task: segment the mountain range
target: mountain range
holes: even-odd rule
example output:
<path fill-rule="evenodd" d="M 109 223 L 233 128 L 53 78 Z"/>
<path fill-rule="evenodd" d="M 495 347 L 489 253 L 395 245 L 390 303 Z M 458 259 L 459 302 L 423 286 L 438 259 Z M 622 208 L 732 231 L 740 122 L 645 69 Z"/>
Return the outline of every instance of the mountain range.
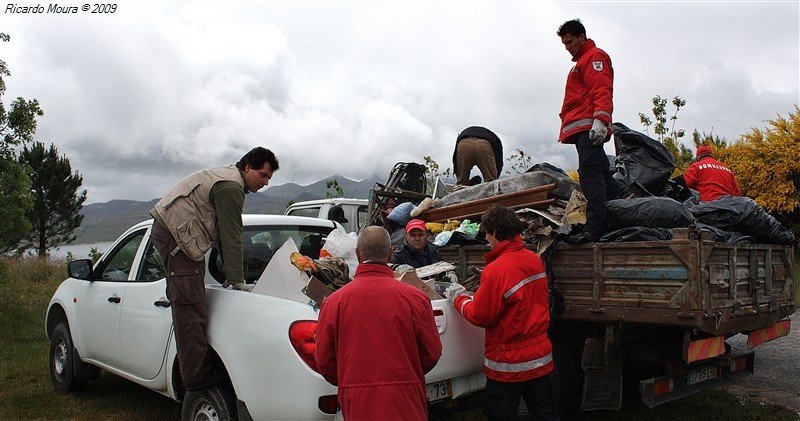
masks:
<path fill-rule="evenodd" d="M 269 187 L 261 192 L 245 195 L 244 213 L 282 214 L 289 204 L 302 201 L 323 199 L 336 192 L 326 186 L 329 181 L 337 181 L 345 196 L 343 197 L 368 199 L 370 194 L 376 183 L 386 183 L 385 177 L 374 175 L 361 181 L 354 181 L 338 175 L 304 186 L 292 183 Z M 86 244 L 113 241 L 128 228 L 137 223 L 150 218 L 149 213 L 159 199 L 148 201 L 116 200 L 100 203 L 94 203 L 83 206 L 81 213 L 84 217 L 82 224 L 76 231 L 76 239 L 72 244 Z"/>

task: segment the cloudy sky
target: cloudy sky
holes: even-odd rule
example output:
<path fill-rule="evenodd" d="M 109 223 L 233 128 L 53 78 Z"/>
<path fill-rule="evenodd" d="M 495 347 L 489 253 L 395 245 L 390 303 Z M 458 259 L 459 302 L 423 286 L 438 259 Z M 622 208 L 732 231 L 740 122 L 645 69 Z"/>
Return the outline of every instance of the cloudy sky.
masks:
<path fill-rule="evenodd" d="M 358 181 L 374 174 L 385 177 L 395 162 L 421 162 L 429 155 L 443 168 L 450 167 L 456 134 L 469 125 L 483 125 L 501 137 L 507 157 L 517 149 L 566 170 L 578 167 L 574 147 L 556 143 L 566 75 L 573 64 L 555 32 L 563 21 L 580 17 L 592 39 L 611 56 L 615 72 L 614 120 L 644 132 L 637 113 L 650 113 L 652 97 L 682 97 L 687 103 L 678 115 L 677 128 L 713 133 L 730 141 L 780 115 L 787 116 L 800 101 L 800 1 L 745 2 L 719 1 L 688 2 L 418 1 L 127 1 L 118 1 L 114 14 L 12 14 L 7 5 L 47 7 L 48 3 L 31 1 L 1 4 L 0 31 L 9 34 L 12 41 L 0 44 L 0 55 L 11 71 L 3 101 L 7 106 L 16 97 L 39 100 L 44 111 L 35 140 L 56 146 L 83 176 L 89 204 L 117 199 L 148 200 L 162 196 L 177 180 L 196 169 L 231 164 L 252 147 L 262 145 L 275 151 L 282 164 L 271 185 L 293 182 L 305 185 L 336 174 Z M 80 7 L 83 3 L 71 0 L 57 5 Z"/>

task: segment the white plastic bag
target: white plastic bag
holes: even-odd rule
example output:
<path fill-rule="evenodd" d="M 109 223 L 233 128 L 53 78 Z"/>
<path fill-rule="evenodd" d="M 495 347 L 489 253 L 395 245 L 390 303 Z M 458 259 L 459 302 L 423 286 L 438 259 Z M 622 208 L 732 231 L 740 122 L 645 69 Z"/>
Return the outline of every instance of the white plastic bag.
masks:
<path fill-rule="evenodd" d="M 352 232 L 350 233 L 345 233 L 342 231 L 337 229 L 330 232 L 322 248 L 335 257 L 339 257 L 344 259 L 349 269 L 351 279 L 354 275 L 358 265 L 358 261 L 355 253 L 357 240 L 357 234 Z"/>

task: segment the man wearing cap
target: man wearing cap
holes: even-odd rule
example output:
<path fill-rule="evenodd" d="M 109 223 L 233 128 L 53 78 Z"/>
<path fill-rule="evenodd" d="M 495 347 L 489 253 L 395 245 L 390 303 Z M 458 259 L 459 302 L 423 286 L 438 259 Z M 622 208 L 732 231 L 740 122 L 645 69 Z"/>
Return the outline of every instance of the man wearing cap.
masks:
<path fill-rule="evenodd" d="M 403 248 L 393 254 L 391 263 L 396 264 L 406 264 L 416 268 L 429 265 L 443 260 L 441 257 L 436 246 L 428 242 L 428 232 L 424 221 L 419 219 L 413 219 L 406 224 L 405 233 L 405 239 L 406 243 Z"/>
<path fill-rule="evenodd" d="M 715 159 L 711 147 L 703 145 L 698 148 L 696 154 L 696 162 L 689 166 L 683 176 L 686 186 L 698 191 L 700 195 L 700 201 L 705 202 L 714 200 L 726 195 L 737 196 L 742 196 L 735 180 L 733 171 L 727 166 L 721 163 Z"/>

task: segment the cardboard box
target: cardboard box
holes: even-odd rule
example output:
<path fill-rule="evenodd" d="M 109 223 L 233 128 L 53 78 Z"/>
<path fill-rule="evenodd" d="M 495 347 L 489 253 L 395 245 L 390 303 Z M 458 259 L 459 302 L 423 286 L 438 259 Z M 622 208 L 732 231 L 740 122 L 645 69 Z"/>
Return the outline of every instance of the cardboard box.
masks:
<path fill-rule="evenodd" d="M 404 272 L 395 272 L 395 278 L 405 283 L 415 287 L 423 292 L 432 300 L 439 299 L 443 298 L 432 288 L 432 286 L 422 281 L 417 275 L 415 270 L 411 270 Z"/>
<path fill-rule="evenodd" d="M 335 291 L 328 287 L 325 283 L 321 282 L 317 277 L 311 276 L 309 282 L 302 290 L 305 295 L 321 306 L 324 300 Z"/>

